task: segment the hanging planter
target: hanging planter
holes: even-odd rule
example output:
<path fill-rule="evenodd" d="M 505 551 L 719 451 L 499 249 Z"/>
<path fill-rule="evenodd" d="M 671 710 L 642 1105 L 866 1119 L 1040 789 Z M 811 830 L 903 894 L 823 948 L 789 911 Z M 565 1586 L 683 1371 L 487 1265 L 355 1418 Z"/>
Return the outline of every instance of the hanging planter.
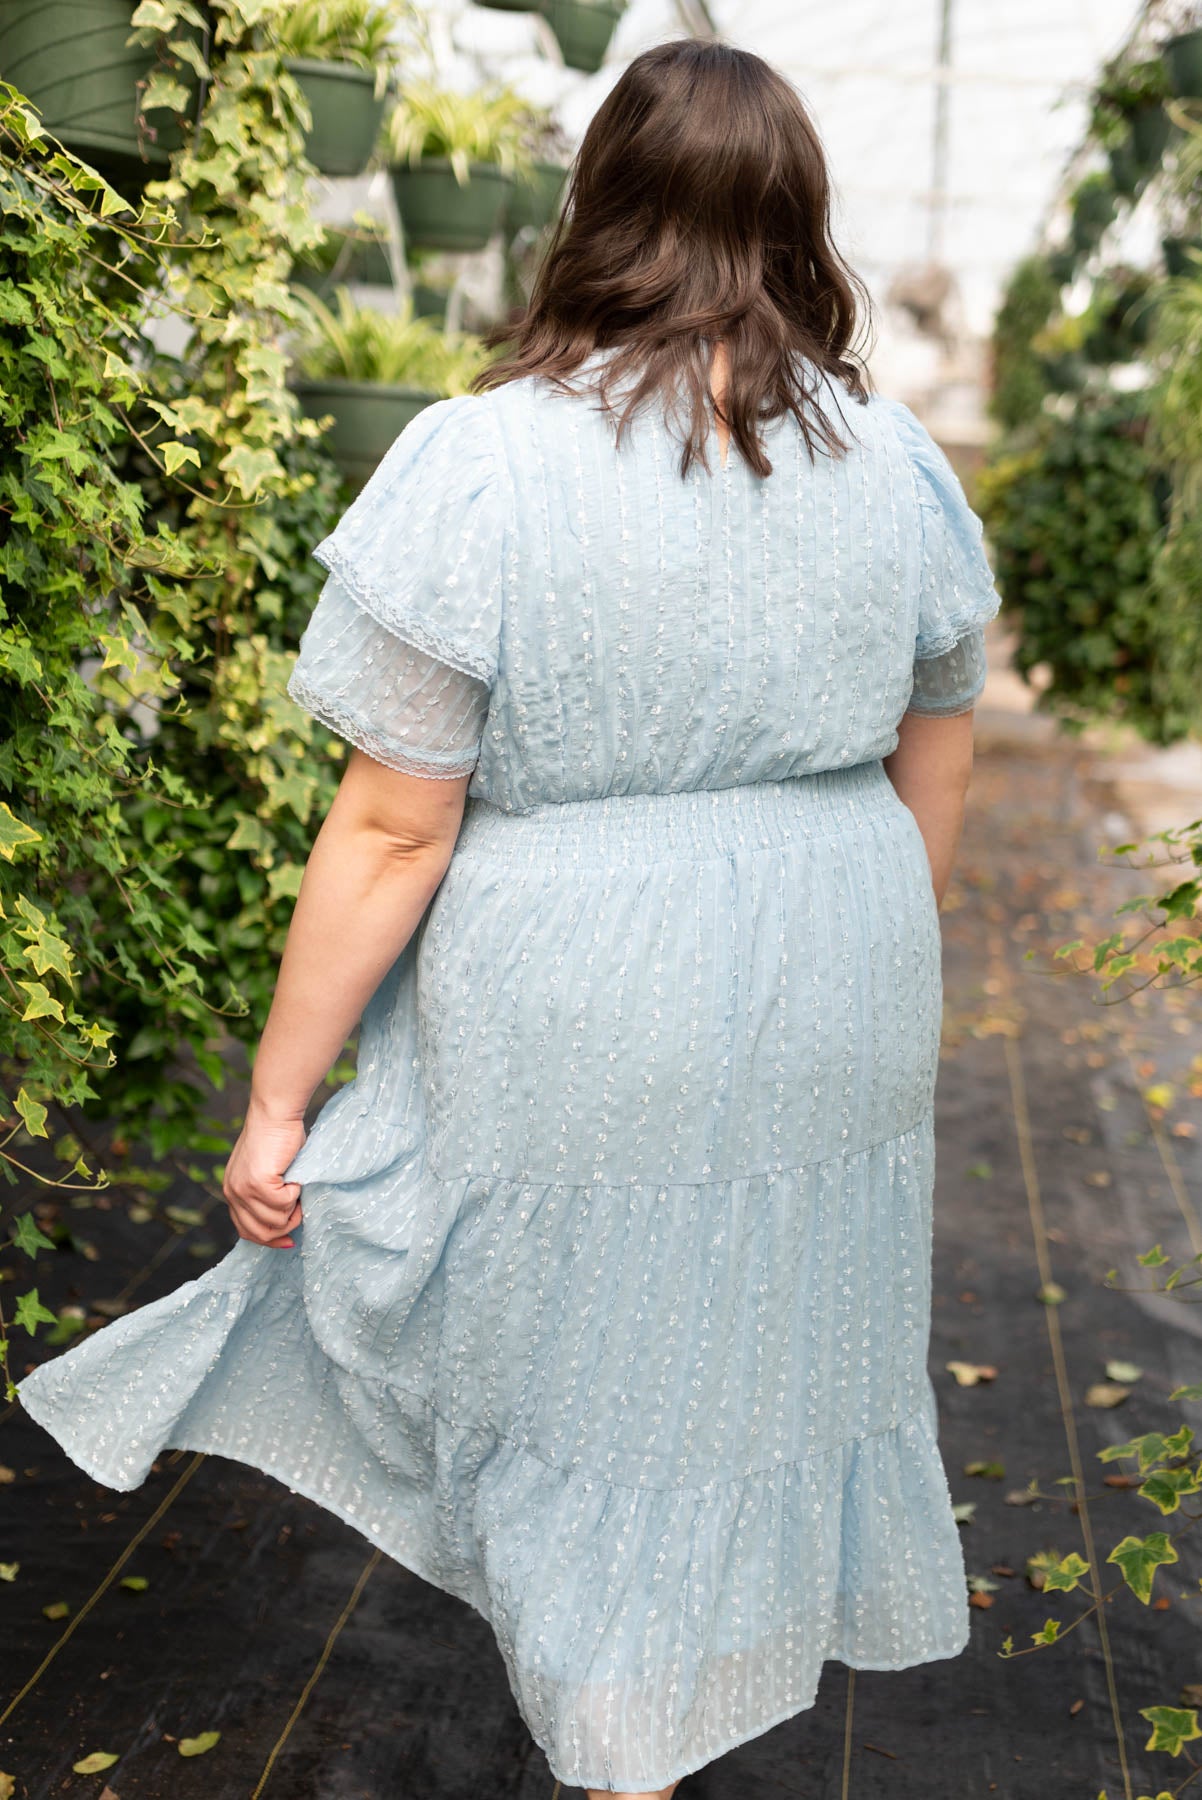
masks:
<path fill-rule="evenodd" d="M 1134 196 L 1140 182 L 1142 172 L 1135 154 L 1132 137 L 1129 131 L 1121 140 L 1107 147 L 1106 154 L 1115 193 L 1128 198 Z"/>
<path fill-rule="evenodd" d="M 1202 28 L 1197 28 L 1170 38 L 1160 47 L 1173 93 L 1180 98 L 1202 98 Z"/>
<path fill-rule="evenodd" d="M 414 282 L 412 286 L 412 300 L 414 316 L 440 322 L 445 321 L 450 297 L 450 289 L 429 283 Z"/>
<path fill-rule="evenodd" d="M 568 67 L 587 72 L 595 72 L 601 68 L 612 38 L 625 7 L 610 0 L 542 0 L 541 10 L 557 40 L 565 63 Z"/>
<path fill-rule="evenodd" d="M 500 226 L 515 181 L 495 163 L 474 162 L 469 165 L 467 182 L 459 184 L 449 157 L 425 157 L 415 165 L 394 166 L 389 173 L 408 248 L 465 252 L 483 249 Z"/>
<path fill-rule="evenodd" d="M 1115 217 L 1117 206 L 1115 191 L 1108 177 L 1100 174 L 1087 176 L 1077 189 L 1073 197 L 1073 211 L 1070 235 L 1074 247 L 1082 254 L 1087 254 L 1096 246 Z"/>
<path fill-rule="evenodd" d="M 331 418 L 322 442 L 346 480 L 357 488 L 367 481 L 400 432 L 425 408 L 440 397 L 436 392 L 401 385 L 337 379 L 313 380 L 301 377 L 293 384 L 305 415 L 315 420 Z"/>
<path fill-rule="evenodd" d="M 128 0 L 4 0 L 0 74 L 36 106 L 48 131 L 124 190 L 166 173 L 170 152 L 182 142 L 176 114 L 160 109 L 139 120 L 141 92 L 159 63 L 153 50 L 128 44 L 133 9 Z M 196 80 L 182 64 L 175 77 L 189 87 Z"/>
<path fill-rule="evenodd" d="M 323 441 L 347 480 L 358 486 L 369 477 L 400 431 L 423 409 L 437 399 L 464 392 L 487 357 L 478 337 L 443 333 L 430 319 L 415 318 L 408 303 L 392 314 L 357 305 L 343 287 L 333 310 L 315 297 L 304 298 L 310 321 L 293 386 L 304 412 L 313 419 L 330 418 Z"/>
<path fill-rule="evenodd" d="M 322 295 L 345 283 L 388 286 L 395 285 L 387 244 L 381 239 L 326 227 L 324 243 L 295 264 L 290 279 L 292 283 Z"/>
<path fill-rule="evenodd" d="M 286 57 L 283 65 L 294 75 L 310 110 L 312 124 L 306 136 L 305 153 L 321 174 L 334 177 L 352 177 L 362 173 L 371 157 L 383 120 L 386 96 L 375 94 L 376 77 L 372 71 L 348 62 Z"/>
<path fill-rule="evenodd" d="M 527 226 L 539 231 L 553 222 L 559 211 L 568 174 L 565 164 L 547 161 L 537 161 L 532 164 L 530 174 L 525 178 L 517 178 L 508 199 L 505 216 L 506 229 L 512 234 Z"/>
<path fill-rule="evenodd" d="M 1150 175 L 1160 166 L 1171 132 L 1171 120 L 1161 104 L 1147 104 L 1134 111 L 1130 117 L 1132 151 L 1141 175 Z"/>

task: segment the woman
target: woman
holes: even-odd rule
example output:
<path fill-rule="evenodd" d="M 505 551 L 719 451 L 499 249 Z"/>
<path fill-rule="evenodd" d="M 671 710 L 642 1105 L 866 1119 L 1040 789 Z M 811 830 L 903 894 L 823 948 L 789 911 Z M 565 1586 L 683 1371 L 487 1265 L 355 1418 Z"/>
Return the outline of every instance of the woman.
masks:
<path fill-rule="evenodd" d="M 491 1621 L 520 1710 L 559 1780 L 597 1794 L 671 1795 L 681 1776 L 813 1702 L 823 1659 L 886 1669 L 957 1655 L 968 1639 L 967 1595 L 928 1375 L 934 1088 L 941 1012 L 939 909 L 960 831 L 986 622 L 998 605 L 976 522 L 946 461 L 908 410 L 869 396 L 854 353 L 856 286 L 829 239 L 827 175 L 817 137 L 792 87 L 758 58 L 720 45 L 679 41 L 639 56 L 592 121 L 530 308 L 475 393 L 431 405 L 409 426 L 317 556 L 330 576 L 304 637 L 290 692 L 355 748 L 304 877 L 225 1190 L 241 1241 L 215 1269 L 78 1346 L 19 1384 L 28 1408 L 99 1481 L 130 1489 L 166 1446 L 217 1451 L 278 1476 Z M 357 1072 L 305 1135 L 304 1111 L 362 1012 Z"/>

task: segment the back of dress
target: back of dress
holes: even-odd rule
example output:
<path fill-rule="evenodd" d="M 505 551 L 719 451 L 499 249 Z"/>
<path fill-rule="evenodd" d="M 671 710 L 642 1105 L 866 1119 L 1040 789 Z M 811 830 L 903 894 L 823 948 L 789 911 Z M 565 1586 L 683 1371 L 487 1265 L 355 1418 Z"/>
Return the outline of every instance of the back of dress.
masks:
<path fill-rule="evenodd" d="M 306 637 L 297 684 L 308 701 L 338 686 L 327 640 L 366 609 L 378 622 L 481 679 L 479 689 L 449 686 L 431 715 L 429 687 L 415 699 L 400 688 L 395 718 L 364 690 L 365 645 L 355 636 L 343 656 L 349 690 L 329 721 L 344 731 L 361 710 L 372 754 L 422 773 L 475 765 L 468 795 L 507 810 L 605 795 L 724 788 L 859 764 L 889 754 L 906 705 L 947 712 L 972 701 L 983 675 L 979 628 L 998 606 L 977 523 L 944 456 L 906 408 L 875 399 L 865 406 L 826 382 L 823 405 L 850 446 L 845 456 L 811 455 L 792 417 L 771 422 L 764 435 L 772 476 L 757 478 L 732 446 L 725 468 L 710 444 L 711 471 L 697 463 L 682 480 L 679 445 L 657 407 L 645 408 L 620 446 L 595 400 L 529 377 L 484 395 L 434 404 L 403 433 L 354 507 L 317 553 L 337 577 Z M 380 637 L 379 667 L 387 662 L 388 634 Z"/>

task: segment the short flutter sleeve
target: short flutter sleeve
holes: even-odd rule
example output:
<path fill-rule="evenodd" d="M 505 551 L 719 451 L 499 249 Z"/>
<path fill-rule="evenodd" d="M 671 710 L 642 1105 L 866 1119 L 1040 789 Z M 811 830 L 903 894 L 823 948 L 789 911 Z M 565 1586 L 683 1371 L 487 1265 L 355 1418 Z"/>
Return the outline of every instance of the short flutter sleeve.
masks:
<path fill-rule="evenodd" d="M 997 613 L 1002 603 L 985 550 L 982 522 L 970 506 L 952 464 L 914 414 L 900 403 L 888 403 L 914 477 L 922 531 L 922 568 L 914 658 L 914 684 L 908 710 L 934 716 L 949 716 L 972 709 L 987 676 L 984 627 Z"/>
<path fill-rule="evenodd" d="M 414 775 L 451 777 L 470 772 L 478 759 L 491 690 L 497 676 L 500 637 L 504 490 L 500 446 L 490 408 L 481 397 L 465 396 L 430 404 L 404 429 L 333 532 L 312 551 L 329 575 L 303 635 L 287 693 L 329 728 L 385 765 Z"/>

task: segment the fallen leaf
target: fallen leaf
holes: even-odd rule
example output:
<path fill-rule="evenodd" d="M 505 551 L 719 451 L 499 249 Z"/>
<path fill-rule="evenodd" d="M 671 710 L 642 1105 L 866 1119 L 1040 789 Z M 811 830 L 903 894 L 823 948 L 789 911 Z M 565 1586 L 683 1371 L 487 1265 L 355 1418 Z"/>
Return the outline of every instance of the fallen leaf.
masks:
<path fill-rule="evenodd" d="M 42 1610 L 45 1617 L 50 1620 L 56 1620 L 68 1616 L 71 1607 L 64 1600 L 42 1606 Z"/>
<path fill-rule="evenodd" d="M 990 1479 L 1002 1479 L 1005 1473 L 1004 1465 L 999 1462 L 973 1461 L 964 1465 L 964 1474 L 971 1476 L 978 1476 Z"/>
<path fill-rule="evenodd" d="M 952 1373 L 958 1385 L 969 1387 L 976 1385 L 980 1382 L 994 1379 L 998 1372 L 996 1367 L 989 1365 L 981 1365 L 960 1361 L 949 1361 L 944 1366 Z"/>
<path fill-rule="evenodd" d="M 120 1585 L 128 1590 L 139 1592 L 146 1590 L 149 1585 L 148 1578 L 136 1574 L 122 1578 Z"/>
<path fill-rule="evenodd" d="M 0 1485 L 6 1485 L 15 1481 L 16 1477 L 15 1471 L 6 1465 L 0 1464 Z"/>
<path fill-rule="evenodd" d="M 969 1595 L 968 1606 L 980 1609 L 988 1609 L 995 1603 L 992 1595 L 980 1592 L 974 1592 Z"/>
<path fill-rule="evenodd" d="M 119 1760 L 117 1754 L 98 1751 L 86 1756 L 72 1765 L 74 1772 L 85 1775 L 99 1772 L 110 1767 Z"/>
<path fill-rule="evenodd" d="M 1016 1574 L 1016 1570 L 1011 1566 L 1001 1563 L 997 1563 L 991 1566 L 991 1572 L 997 1575 L 1008 1577 L 1012 1577 Z"/>
<path fill-rule="evenodd" d="M 1029 1489 L 1023 1490 L 1010 1490 L 1004 1497 L 1004 1503 L 1013 1506 L 1024 1506 L 1036 1503 L 1040 1497 Z"/>
<path fill-rule="evenodd" d="M 1139 1379 L 1143 1373 L 1142 1369 L 1132 1363 L 1116 1360 L 1106 1362 L 1105 1371 L 1108 1379 L 1115 1382 L 1129 1384 L 1133 1383 Z"/>
<path fill-rule="evenodd" d="M 1083 1699 L 1077 1698 L 1068 1708 L 1070 1716 L 1076 1716 L 1080 1711 L 1084 1704 Z"/>
<path fill-rule="evenodd" d="M 11 1800 L 15 1793 L 15 1777 L 6 1772 L 0 1771 L 0 1800 Z"/>
<path fill-rule="evenodd" d="M 1119 1383 L 1107 1382 L 1093 1384 L 1088 1388 L 1084 1397 L 1084 1403 L 1088 1406 L 1098 1408 L 1111 1408 L 1119 1404 L 1131 1394 L 1131 1387 Z"/>
<path fill-rule="evenodd" d="M 1105 1188 L 1111 1186 L 1112 1176 L 1108 1170 L 1102 1169 L 1090 1172 L 1085 1178 L 1089 1184 L 1099 1188 Z"/>
<path fill-rule="evenodd" d="M 0 1562 L 0 1580 L 10 1582 L 14 1581 L 19 1570 L 20 1562 Z"/>
<path fill-rule="evenodd" d="M 216 1745 L 221 1736 L 220 1730 L 211 1730 L 190 1738 L 180 1738 L 178 1745 L 178 1751 L 182 1756 L 191 1757 L 206 1753 Z"/>
<path fill-rule="evenodd" d="M 1057 1305 L 1063 1302 L 1067 1298 L 1066 1290 L 1059 1284 L 1053 1281 L 1042 1285 L 1036 1292 L 1036 1298 L 1044 1304 Z"/>
<path fill-rule="evenodd" d="M 958 1524 L 971 1522 L 975 1513 L 977 1503 L 969 1501 L 953 1505 L 953 1519 Z"/>

